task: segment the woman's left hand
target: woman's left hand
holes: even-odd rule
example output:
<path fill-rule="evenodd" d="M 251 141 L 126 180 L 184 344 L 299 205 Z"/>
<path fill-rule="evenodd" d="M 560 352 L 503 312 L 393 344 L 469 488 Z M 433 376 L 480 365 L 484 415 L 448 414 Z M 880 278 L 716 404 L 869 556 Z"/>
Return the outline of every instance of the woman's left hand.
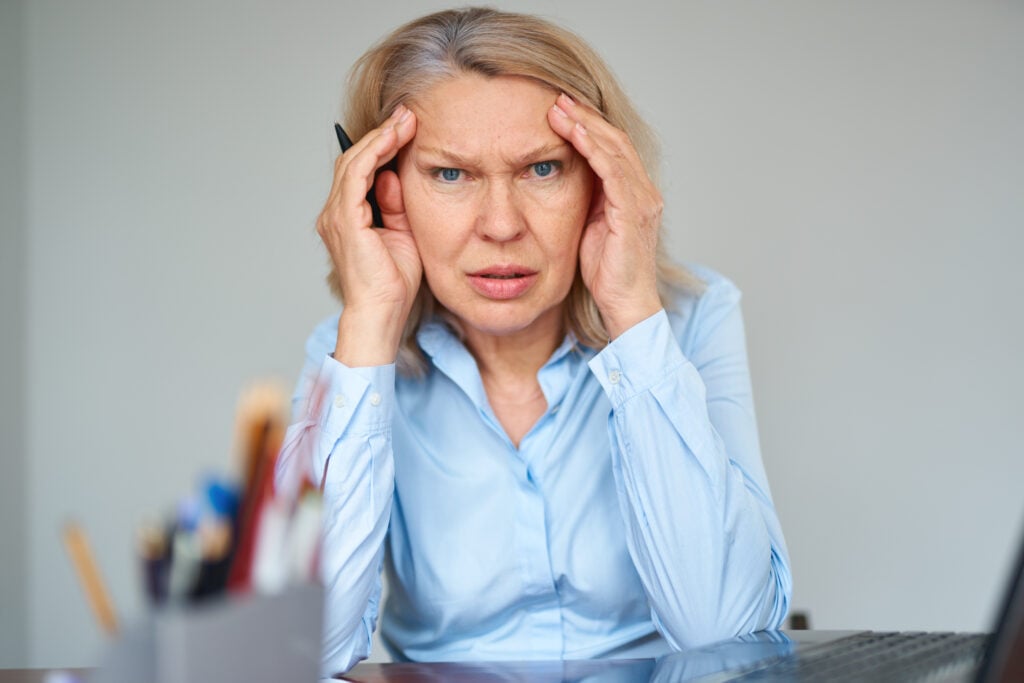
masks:
<path fill-rule="evenodd" d="M 662 196 L 648 175 L 639 156 L 627 135 L 604 120 L 599 113 L 561 94 L 548 113 L 548 123 L 557 134 L 569 141 L 590 166 L 595 175 L 592 203 L 580 244 L 580 267 L 584 283 L 593 295 L 611 339 L 660 310 L 661 306 L 657 288 L 657 244 L 663 204 Z"/>

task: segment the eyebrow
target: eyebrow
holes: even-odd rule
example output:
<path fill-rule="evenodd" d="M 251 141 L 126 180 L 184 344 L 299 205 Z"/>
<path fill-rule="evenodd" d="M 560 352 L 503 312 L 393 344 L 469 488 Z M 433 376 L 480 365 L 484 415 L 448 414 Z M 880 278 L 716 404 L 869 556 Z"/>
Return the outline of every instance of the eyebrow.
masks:
<path fill-rule="evenodd" d="M 458 167 L 475 167 L 480 165 L 479 159 L 470 156 L 466 156 L 454 151 L 435 147 L 420 147 L 419 153 L 433 155 L 443 159 L 445 163 L 450 163 Z M 569 146 L 567 141 L 543 145 L 527 151 L 513 158 L 512 162 L 516 164 L 524 164 L 531 161 L 538 161 L 543 160 L 554 152 L 560 151 Z"/>

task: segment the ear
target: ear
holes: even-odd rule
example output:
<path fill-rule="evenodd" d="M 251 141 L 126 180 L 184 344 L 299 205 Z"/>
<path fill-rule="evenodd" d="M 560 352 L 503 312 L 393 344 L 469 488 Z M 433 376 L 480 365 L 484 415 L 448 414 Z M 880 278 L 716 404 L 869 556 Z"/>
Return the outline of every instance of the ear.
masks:
<path fill-rule="evenodd" d="M 605 199 L 602 179 L 595 173 L 593 173 L 593 182 L 591 194 L 591 200 L 586 223 L 588 225 L 602 219 L 605 208 Z"/>
<path fill-rule="evenodd" d="M 378 175 L 375 182 L 375 191 L 385 228 L 405 231 L 409 230 L 408 220 L 406 216 L 400 180 L 396 172 L 389 169 L 384 169 Z"/>

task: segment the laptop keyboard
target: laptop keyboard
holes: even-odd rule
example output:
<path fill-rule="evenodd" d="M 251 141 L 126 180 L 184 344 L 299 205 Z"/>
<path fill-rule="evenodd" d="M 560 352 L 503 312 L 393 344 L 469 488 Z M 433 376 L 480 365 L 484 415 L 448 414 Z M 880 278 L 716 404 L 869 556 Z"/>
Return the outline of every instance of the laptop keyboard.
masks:
<path fill-rule="evenodd" d="M 766 666 L 731 679 L 735 681 L 869 681 L 873 682 L 930 680 L 933 675 L 973 670 L 980 662 L 989 636 L 984 634 L 944 633 L 866 632 L 780 658 Z"/>

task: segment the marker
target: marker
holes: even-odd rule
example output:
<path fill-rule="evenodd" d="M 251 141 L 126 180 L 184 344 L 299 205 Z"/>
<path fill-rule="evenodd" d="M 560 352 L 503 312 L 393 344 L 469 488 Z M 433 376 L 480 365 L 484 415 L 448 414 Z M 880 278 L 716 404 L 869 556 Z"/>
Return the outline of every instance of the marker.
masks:
<path fill-rule="evenodd" d="M 201 551 L 198 529 L 200 513 L 200 504 L 196 499 L 188 498 L 179 502 L 177 519 L 171 540 L 170 570 L 168 580 L 168 598 L 172 603 L 185 601 L 190 595 L 195 585 L 200 571 Z"/>
<path fill-rule="evenodd" d="M 170 533 L 164 528 L 150 523 L 140 528 L 138 534 L 138 552 L 142 567 L 146 593 L 151 606 L 161 606 L 167 599 L 170 556 Z"/>
<path fill-rule="evenodd" d="M 233 519 L 215 517 L 204 519 L 200 524 L 198 531 L 200 551 L 200 565 L 195 584 L 189 596 L 191 602 L 195 602 L 222 595 L 226 589 L 231 563 L 231 552 L 234 541 Z"/>

